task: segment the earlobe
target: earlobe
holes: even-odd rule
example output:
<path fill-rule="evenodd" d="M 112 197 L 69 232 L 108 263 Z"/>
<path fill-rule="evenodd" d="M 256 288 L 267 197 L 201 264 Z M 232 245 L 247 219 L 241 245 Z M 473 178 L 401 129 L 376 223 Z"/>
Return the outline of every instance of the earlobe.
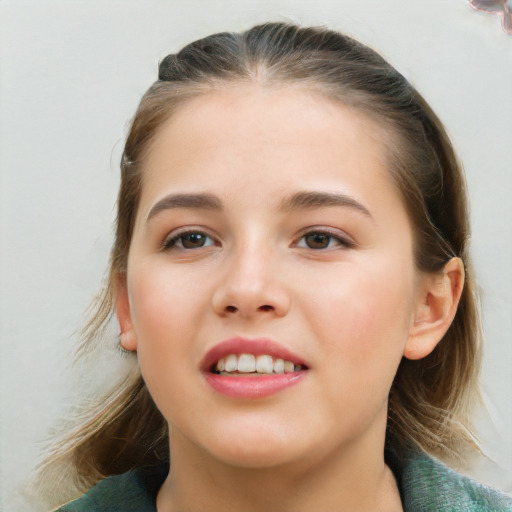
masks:
<path fill-rule="evenodd" d="M 137 351 L 137 342 L 136 335 L 133 324 L 128 291 L 125 274 L 119 274 L 116 293 L 116 314 L 118 319 L 120 330 L 120 344 L 123 349 L 129 351 Z"/>
<path fill-rule="evenodd" d="M 465 275 L 463 261 L 459 258 L 452 258 L 446 263 L 441 272 L 424 276 L 419 286 L 413 321 L 404 350 L 404 357 L 414 360 L 420 359 L 430 354 L 441 340 L 454 319 L 463 288 Z"/>

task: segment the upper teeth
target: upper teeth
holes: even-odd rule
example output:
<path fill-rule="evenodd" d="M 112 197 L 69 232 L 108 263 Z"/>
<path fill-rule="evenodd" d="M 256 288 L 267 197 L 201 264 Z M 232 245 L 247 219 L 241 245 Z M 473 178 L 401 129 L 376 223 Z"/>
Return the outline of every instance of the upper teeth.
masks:
<path fill-rule="evenodd" d="M 232 354 L 220 359 L 215 366 L 215 370 L 219 372 L 228 372 L 253 373 L 270 374 L 275 373 L 277 374 L 290 373 L 300 369 L 300 366 L 295 366 L 293 362 L 279 358 L 274 358 L 269 355 L 260 355 L 256 356 L 252 354 Z"/>

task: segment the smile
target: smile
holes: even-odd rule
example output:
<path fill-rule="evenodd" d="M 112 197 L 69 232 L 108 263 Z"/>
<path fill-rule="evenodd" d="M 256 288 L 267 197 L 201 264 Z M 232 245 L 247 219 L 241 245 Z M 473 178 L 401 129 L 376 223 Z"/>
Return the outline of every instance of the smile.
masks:
<path fill-rule="evenodd" d="M 226 357 L 221 358 L 214 367 L 214 372 L 223 375 L 252 374 L 269 375 L 291 373 L 295 371 L 299 371 L 303 369 L 302 365 L 296 365 L 291 361 L 280 358 L 275 358 L 268 354 L 258 355 L 244 353 L 239 355 L 235 354 L 231 354 Z"/>
<path fill-rule="evenodd" d="M 201 364 L 202 370 L 206 383 L 215 391 L 229 397 L 246 399 L 266 397 L 296 384 L 302 380 L 307 373 L 308 367 L 303 361 L 284 347 L 270 340 L 260 339 L 233 338 L 220 343 L 211 349 L 206 355 Z"/>

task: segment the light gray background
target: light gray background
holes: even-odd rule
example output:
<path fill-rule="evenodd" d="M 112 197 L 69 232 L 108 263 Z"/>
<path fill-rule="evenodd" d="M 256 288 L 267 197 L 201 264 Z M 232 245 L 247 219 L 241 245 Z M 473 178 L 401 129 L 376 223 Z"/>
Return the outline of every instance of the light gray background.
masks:
<path fill-rule="evenodd" d="M 494 461 L 485 461 L 471 471 L 477 478 L 512 492 L 512 228 L 511 173 L 512 105 L 512 37 L 502 33 L 498 17 L 477 13 L 463 0 L 244 0 L 190 0 L 0 1 L 0 245 L 0 301 L 2 439 L 1 452 L 2 511 L 28 510 L 23 500 L 22 489 L 50 429 L 78 395 L 97 382 L 103 385 L 118 376 L 123 363 L 107 356 L 82 376 L 82 390 L 73 390 L 69 363 L 81 315 L 99 285 L 107 261 L 118 176 L 118 163 L 126 125 L 144 91 L 156 77 L 158 60 L 193 39 L 222 30 L 238 30 L 269 19 L 321 24 L 346 31 L 379 50 L 420 89 L 445 123 L 466 168 L 472 207 L 474 257 L 478 278 L 484 291 L 483 308 L 487 341 L 483 381 L 488 414 L 480 414 L 479 424 L 485 450 Z"/>

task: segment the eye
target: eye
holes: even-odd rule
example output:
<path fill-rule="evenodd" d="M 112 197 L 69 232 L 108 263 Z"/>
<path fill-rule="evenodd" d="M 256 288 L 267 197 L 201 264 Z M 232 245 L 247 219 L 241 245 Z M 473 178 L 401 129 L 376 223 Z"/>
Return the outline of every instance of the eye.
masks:
<path fill-rule="evenodd" d="M 163 248 L 164 250 L 173 248 L 189 250 L 197 249 L 217 245 L 213 238 L 201 231 L 188 231 L 179 233 L 166 239 L 163 244 Z"/>
<path fill-rule="evenodd" d="M 326 231 L 312 231 L 303 235 L 296 244 L 297 247 L 317 250 L 326 249 L 331 249 L 337 247 L 343 247 L 347 248 L 354 245 L 354 243 L 343 237 L 338 234 L 334 234 Z"/>

